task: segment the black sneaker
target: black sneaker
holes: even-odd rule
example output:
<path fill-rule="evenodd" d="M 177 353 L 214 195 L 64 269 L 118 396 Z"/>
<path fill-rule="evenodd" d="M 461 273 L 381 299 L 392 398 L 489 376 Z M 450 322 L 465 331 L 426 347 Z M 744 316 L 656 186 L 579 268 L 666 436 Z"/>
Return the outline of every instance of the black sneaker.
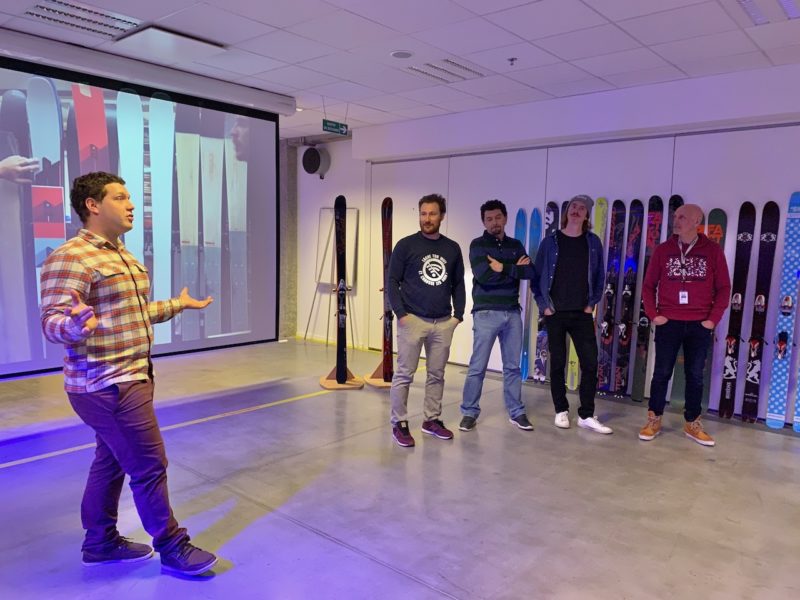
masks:
<path fill-rule="evenodd" d="M 95 566 L 103 564 L 120 563 L 129 563 L 142 561 L 151 558 L 155 552 L 149 545 L 132 542 L 131 540 L 120 536 L 115 543 L 116 545 L 104 551 L 83 551 L 82 564 L 85 566 Z"/>
<path fill-rule="evenodd" d="M 218 560 L 216 556 L 193 545 L 187 541 L 176 549 L 166 553 L 161 553 L 161 561 L 163 570 L 183 575 L 193 576 L 202 574 L 212 568 Z"/>
<path fill-rule="evenodd" d="M 530 422 L 526 414 L 522 414 L 514 418 L 509 418 L 509 422 L 514 425 L 523 430 L 530 431 L 534 429 L 533 425 Z"/>
<path fill-rule="evenodd" d="M 464 431 L 470 431 L 475 429 L 477 420 L 475 417 L 468 416 L 464 416 L 461 421 L 459 425 L 459 430 Z"/>

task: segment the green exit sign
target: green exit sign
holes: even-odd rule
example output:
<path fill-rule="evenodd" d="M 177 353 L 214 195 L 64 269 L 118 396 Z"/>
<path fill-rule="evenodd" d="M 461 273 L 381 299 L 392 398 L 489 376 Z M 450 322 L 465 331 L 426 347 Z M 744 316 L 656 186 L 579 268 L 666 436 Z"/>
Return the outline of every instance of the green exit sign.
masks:
<path fill-rule="evenodd" d="M 323 119 L 323 130 L 326 132 L 347 136 L 348 132 L 348 124 L 325 119 Z"/>

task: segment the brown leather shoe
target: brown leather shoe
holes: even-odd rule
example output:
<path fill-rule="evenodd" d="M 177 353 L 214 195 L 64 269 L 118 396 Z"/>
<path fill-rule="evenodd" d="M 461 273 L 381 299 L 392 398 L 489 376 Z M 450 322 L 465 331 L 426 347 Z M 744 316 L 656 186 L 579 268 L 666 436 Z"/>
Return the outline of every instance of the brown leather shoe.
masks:
<path fill-rule="evenodd" d="M 705 446 L 715 446 L 715 442 L 713 438 L 704 431 L 699 416 L 697 419 L 691 422 L 686 422 L 684 426 L 684 432 L 686 436 L 698 443 Z"/>
<path fill-rule="evenodd" d="M 639 440 L 649 441 L 653 440 L 656 436 L 660 434 L 662 426 L 661 422 L 662 418 L 662 415 L 657 415 L 652 411 L 648 411 L 648 420 L 646 425 L 642 427 L 639 433 Z"/>

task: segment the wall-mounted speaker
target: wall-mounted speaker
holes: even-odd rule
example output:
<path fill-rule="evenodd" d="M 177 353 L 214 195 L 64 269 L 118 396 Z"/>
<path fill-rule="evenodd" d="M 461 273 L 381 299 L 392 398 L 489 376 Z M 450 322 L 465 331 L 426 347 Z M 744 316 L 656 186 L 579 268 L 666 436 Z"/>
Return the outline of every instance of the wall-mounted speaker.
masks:
<path fill-rule="evenodd" d="M 303 154 L 302 161 L 303 168 L 307 174 L 318 174 L 321 180 L 324 176 L 330 167 L 330 157 L 326 150 L 322 148 L 308 147 Z"/>

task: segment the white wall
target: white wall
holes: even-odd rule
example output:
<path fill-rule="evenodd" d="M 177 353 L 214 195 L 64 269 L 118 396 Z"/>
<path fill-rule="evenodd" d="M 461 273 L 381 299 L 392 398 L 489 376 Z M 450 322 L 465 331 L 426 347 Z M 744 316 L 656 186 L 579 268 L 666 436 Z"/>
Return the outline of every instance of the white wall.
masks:
<path fill-rule="evenodd" d="M 355 330 L 355 345 L 365 345 L 365 316 L 367 292 L 369 288 L 368 257 L 371 242 L 369 238 L 370 206 L 367 202 L 367 166 L 365 162 L 352 158 L 350 141 L 327 144 L 323 146 L 331 156 L 331 169 L 322 180 L 316 175 L 309 175 L 302 169 L 302 155 L 305 148 L 298 148 L 297 170 L 298 218 L 297 254 L 299 262 L 298 269 L 298 302 L 297 311 L 298 335 L 303 336 L 311 314 L 308 337 L 325 341 L 327 335 L 334 344 L 336 337 L 336 326 L 335 322 L 336 298 L 331 292 L 331 286 L 326 284 L 317 285 L 317 263 L 318 245 L 324 245 L 328 237 L 327 226 L 320 231 L 320 211 L 321 207 L 332 208 L 336 196 L 345 195 L 348 208 L 358 208 L 358 249 L 348 248 L 348 255 L 357 249 L 356 262 L 359 268 L 354 278 L 348 273 L 349 280 L 355 282 L 350 297 L 352 304 L 352 315 L 350 320 Z M 324 268 L 323 280 L 328 280 L 331 262 L 327 262 Z M 328 261 L 333 258 L 333 241 L 331 237 Z M 348 323 L 348 340 L 352 342 L 349 327 Z"/>

